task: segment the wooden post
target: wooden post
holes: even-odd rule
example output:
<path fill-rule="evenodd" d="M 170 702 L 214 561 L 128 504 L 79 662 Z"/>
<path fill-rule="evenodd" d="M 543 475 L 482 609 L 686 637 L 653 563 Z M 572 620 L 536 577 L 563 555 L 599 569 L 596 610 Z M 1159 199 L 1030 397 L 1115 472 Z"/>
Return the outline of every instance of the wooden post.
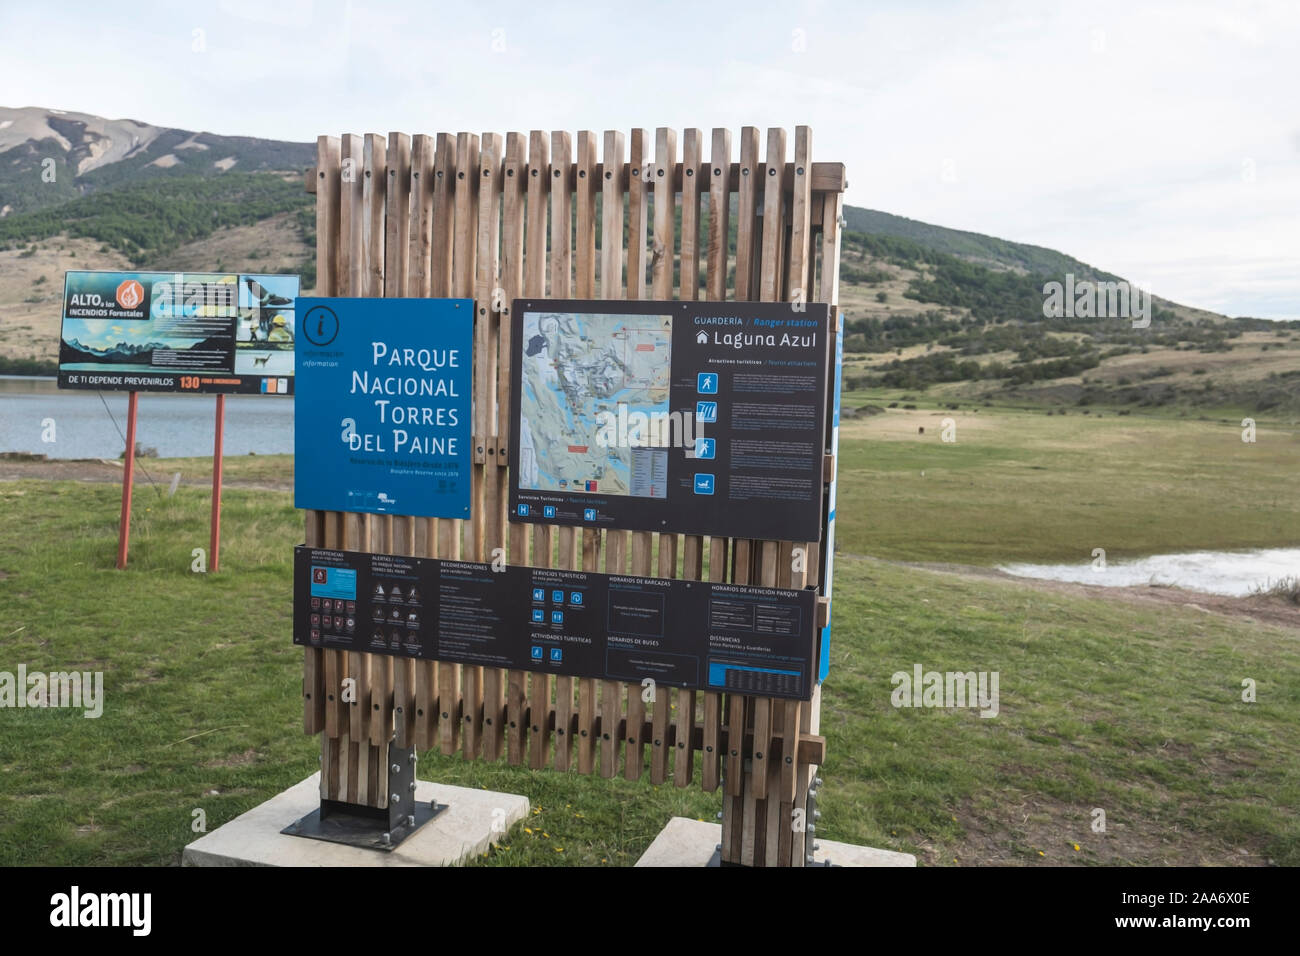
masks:
<path fill-rule="evenodd" d="M 119 541 L 116 567 L 120 570 L 126 568 L 128 554 L 133 486 L 138 402 L 138 392 L 130 391 L 128 399 L 128 414 L 119 533 Z"/>
<path fill-rule="evenodd" d="M 210 527 L 209 570 L 216 573 L 219 569 L 219 557 L 222 493 L 225 394 L 217 394 L 216 399 L 214 430 L 212 492 Z"/>

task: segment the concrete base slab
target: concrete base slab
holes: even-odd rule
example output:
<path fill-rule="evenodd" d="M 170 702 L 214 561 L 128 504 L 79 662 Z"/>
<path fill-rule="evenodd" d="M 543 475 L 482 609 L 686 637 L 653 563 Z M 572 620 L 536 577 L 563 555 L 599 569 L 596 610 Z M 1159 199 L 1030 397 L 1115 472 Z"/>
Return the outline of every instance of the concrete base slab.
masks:
<path fill-rule="evenodd" d="M 634 865 L 638 867 L 706 867 L 722 838 L 721 825 L 674 816 Z M 916 867 L 916 859 L 913 855 L 847 844 L 818 838 L 817 843 L 819 848 L 814 854 L 815 863 L 822 864 L 829 860 L 833 865 L 853 867 Z"/>
<path fill-rule="evenodd" d="M 511 825 L 527 817 L 530 805 L 525 796 L 419 781 L 416 790 L 417 801 L 445 803 L 449 808 L 421 827 L 394 850 L 385 852 L 281 834 L 279 830 L 319 807 L 319 772 L 185 847 L 181 864 L 191 866 L 448 866 L 482 853 L 505 836 Z"/>

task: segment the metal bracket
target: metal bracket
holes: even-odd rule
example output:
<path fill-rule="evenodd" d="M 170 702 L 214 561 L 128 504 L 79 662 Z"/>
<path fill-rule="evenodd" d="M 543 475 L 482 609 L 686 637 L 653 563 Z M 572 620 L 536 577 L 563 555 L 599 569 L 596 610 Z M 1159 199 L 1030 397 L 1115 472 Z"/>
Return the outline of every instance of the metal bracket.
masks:
<path fill-rule="evenodd" d="M 805 818 L 805 829 L 799 842 L 805 855 L 805 867 L 837 867 L 838 865 L 827 859 L 819 863 L 814 863 L 814 852 L 817 846 L 815 840 L 816 822 L 820 815 L 816 808 L 817 790 L 823 782 L 821 777 L 814 777 L 807 791 Z M 750 868 L 742 863 L 724 862 L 721 857 L 721 844 L 718 844 L 705 867 L 731 867 Z"/>
<path fill-rule="evenodd" d="M 389 798 L 387 808 L 375 807 L 322 798 L 320 807 L 281 830 L 284 834 L 388 852 L 394 849 L 423 825 L 448 808 L 448 804 L 420 803 L 415 799 L 416 779 L 416 756 L 413 747 L 398 748 L 391 740 L 388 749 L 389 772 L 388 776 Z"/>
<path fill-rule="evenodd" d="M 815 840 L 816 828 L 816 822 L 819 818 L 820 814 L 816 807 L 818 788 L 823 784 L 822 777 L 814 777 L 812 782 L 807 791 L 805 815 L 804 847 L 806 867 L 837 867 L 829 858 L 820 863 L 814 862 L 814 856 L 817 845 Z"/>

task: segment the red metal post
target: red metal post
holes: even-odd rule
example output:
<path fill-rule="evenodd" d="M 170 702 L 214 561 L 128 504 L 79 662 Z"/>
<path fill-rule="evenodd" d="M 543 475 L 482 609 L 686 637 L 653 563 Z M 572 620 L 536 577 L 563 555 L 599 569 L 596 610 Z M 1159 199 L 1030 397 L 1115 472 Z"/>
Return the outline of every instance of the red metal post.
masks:
<path fill-rule="evenodd" d="M 128 554 L 131 508 L 133 486 L 138 402 L 138 392 L 130 391 L 128 402 L 128 414 L 120 522 L 119 527 L 119 541 L 116 568 L 120 570 L 126 567 Z"/>
<path fill-rule="evenodd" d="M 215 431 L 213 453 L 213 471 L 212 506 L 210 528 L 210 570 L 217 573 L 219 567 L 220 527 L 221 507 L 225 394 L 217 394 L 216 398 Z"/>

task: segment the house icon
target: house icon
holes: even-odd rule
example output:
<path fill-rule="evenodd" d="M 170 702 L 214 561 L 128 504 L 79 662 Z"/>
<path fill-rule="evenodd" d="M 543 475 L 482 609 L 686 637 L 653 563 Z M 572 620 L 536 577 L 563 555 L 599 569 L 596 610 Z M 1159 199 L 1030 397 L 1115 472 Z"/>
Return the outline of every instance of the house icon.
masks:
<path fill-rule="evenodd" d="M 698 344 L 707 344 L 708 338 L 708 334 L 702 330 L 697 334 L 696 339 Z"/>

